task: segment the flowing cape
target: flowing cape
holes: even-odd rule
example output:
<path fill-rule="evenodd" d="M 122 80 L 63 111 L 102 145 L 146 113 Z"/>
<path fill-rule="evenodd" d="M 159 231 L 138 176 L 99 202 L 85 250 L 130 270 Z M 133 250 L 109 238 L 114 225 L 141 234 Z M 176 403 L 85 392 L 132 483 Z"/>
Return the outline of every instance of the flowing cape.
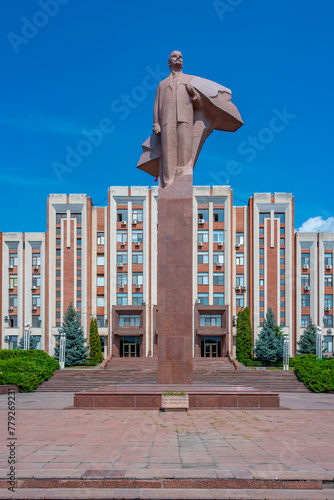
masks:
<path fill-rule="evenodd" d="M 194 77 L 190 84 L 199 92 L 201 99 L 201 104 L 200 108 L 194 110 L 193 139 L 192 151 L 193 167 L 194 167 L 202 147 L 207 137 L 215 130 L 234 132 L 244 124 L 236 106 L 231 102 L 232 96 L 231 90 L 221 85 L 209 80 L 198 77 Z M 142 144 L 143 152 L 136 167 L 155 177 L 159 177 L 159 159 L 161 155 L 161 148 L 160 137 L 152 133 L 150 137 Z"/>

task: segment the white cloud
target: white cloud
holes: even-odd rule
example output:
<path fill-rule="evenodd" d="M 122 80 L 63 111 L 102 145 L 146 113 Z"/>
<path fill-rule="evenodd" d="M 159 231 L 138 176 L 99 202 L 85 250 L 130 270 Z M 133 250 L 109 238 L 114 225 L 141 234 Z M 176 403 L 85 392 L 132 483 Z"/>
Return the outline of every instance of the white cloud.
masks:
<path fill-rule="evenodd" d="M 334 217 L 330 217 L 326 219 L 323 219 L 321 215 L 316 217 L 312 217 L 305 221 L 302 225 L 297 231 L 302 232 L 334 232 Z"/>

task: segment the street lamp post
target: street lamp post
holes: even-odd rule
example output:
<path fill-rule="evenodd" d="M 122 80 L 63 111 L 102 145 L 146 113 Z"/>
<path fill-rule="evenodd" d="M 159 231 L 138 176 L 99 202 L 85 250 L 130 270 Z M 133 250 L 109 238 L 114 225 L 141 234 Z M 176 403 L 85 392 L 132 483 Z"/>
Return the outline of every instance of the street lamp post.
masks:
<path fill-rule="evenodd" d="M 29 350 L 30 344 L 30 323 L 26 323 L 25 325 L 24 332 L 24 336 L 23 349 L 25 350 Z"/>
<path fill-rule="evenodd" d="M 65 367 L 65 359 L 66 341 L 66 335 L 63 331 L 61 334 L 60 332 L 60 342 L 59 355 L 59 359 L 60 369 L 64 369 Z"/>
<path fill-rule="evenodd" d="M 289 370 L 289 338 L 288 334 L 286 334 L 284 335 L 283 346 L 283 370 Z"/>
<path fill-rule="evenodd" d="M 316 329 L 316 355 L 317 359 L 321 359 L 322 357 L 322 331 L 321 327 L 317 326 Z"/>

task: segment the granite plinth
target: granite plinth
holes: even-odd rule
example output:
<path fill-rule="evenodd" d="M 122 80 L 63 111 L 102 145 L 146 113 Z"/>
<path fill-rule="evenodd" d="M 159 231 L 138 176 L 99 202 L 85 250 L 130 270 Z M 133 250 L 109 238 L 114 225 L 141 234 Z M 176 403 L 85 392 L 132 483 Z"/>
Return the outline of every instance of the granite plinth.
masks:
<path fill-rule="evenodd" d="M 74 393 L 74 408 L 94 408 L 98 409 L 102 408 L 125 409 L 158 409 L 162 408 L 162 395 L 167 392 L 177 392 L 184 391 L 189 397 L 189 409 L 219 409 L 223 408 L 252 409 L 258 409 L 279 408 L 279 394 L 277 393 L 256 390 L 251 387 L 226 386 L 216 387 L 185 385 L 180 384 L 176 385 L 167 385 L 160 384 L 148 386 L 124 386 L 117 385 L 106 387 L 100 387 L 98 391 Z"/>
<path fill-rule="evenodd" d="M 157 327 L 159 356 L 158 361 L 158 383 L 163 384 L 193 384 L 192 332 L 193 326 L 192 271 L 192 239 L 193 212 L 192 185 L 192 175 L 186 175 L 177 180 L 170 186 L 164 189 L 159 188 L 158 215 L 158 300 Z"/>

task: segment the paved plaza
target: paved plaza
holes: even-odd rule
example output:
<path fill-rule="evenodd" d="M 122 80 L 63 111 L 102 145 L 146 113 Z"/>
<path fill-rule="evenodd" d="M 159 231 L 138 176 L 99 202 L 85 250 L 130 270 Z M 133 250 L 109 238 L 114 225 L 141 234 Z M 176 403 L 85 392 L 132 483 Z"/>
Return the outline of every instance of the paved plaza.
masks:
<path fill-rule="evenodd" d="M 242 480 L 319 480 L 332 483 L 334 476 L 334 394 L 281 394 L 281 405 L 289 409 L 271 410 L 196 410 L 185 412 L 162 412 L 151 410 L 98 410 L 62 409 L 72 405 L 73 393 L 33 393 L 16 395 L 17 415 L 16 427 L 17 457 L 16 473 L 19 480 L 55 478 L 90 479 L 114 477 L 152 480 L 161 478 L 168 479 L 214 478 Z M 0 432 L 2 436 L 0 458 L 1 476 L 4 480 L 8 471 L 7 426 L 2 424 Z M 317 491 L 317 496 L 269 496 L 257 496 L 264 494 L 264 490 L 257 490 L 256 497 L 246 496 L 239 498 L 334 498 L 334 489 Z M 0 395 L 0 413 L 3 423 L 7 420 L 7 395 Z M 187 498 L 237 498 L 235 489 L 232 496 L 218 496 L 218 490 L 210 497 L 202 490 L 201 495 Z M 45 498 L 52 497 L 52 488 L 47 491 L 39 489 L 34 498 Z M 1 498 L 21 498 L 19 488 L 15 494 L 2 490 Z M 75 490 L 64 489 L 62 498 L 71 493 L 74 499 Z M 152 498 L 178 498 L 174 496 L 160 496 L 156 490 Z M 93 498 L 107 498 L 100 489 Z M 220 495 L 230 495 L 224 490 L 220 490 Z M 306 495 L 305 491 L 299 491 L 298 495 Z M 34 489 L 26 490 L 32 496 Z M 148 489 L 143 497 L 148 499 Z M 177 495 L 175 489 L 169 495 Z M 285 495 L 287 490 L 280 490 Z"/>

